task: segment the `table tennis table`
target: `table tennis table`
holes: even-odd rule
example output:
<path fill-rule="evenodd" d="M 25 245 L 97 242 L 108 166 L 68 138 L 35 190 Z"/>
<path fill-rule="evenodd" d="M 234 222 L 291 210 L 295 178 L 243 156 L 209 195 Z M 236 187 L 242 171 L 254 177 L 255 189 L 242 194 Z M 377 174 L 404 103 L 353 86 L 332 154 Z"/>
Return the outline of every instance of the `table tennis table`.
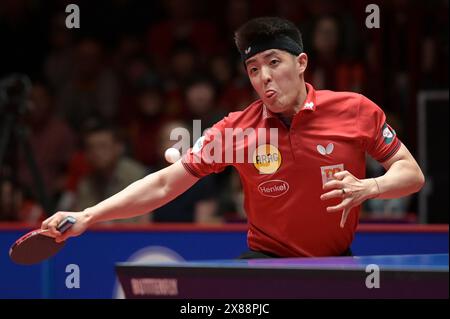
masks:
<path fill-rule="evenodd" d="M 308 298 L 448 298 L 449 292 L 448 269 L 448 254 L 426 254 L 422 255 L 401 255 L 299 258 L 197 261 L 164 263 L 116 263 L 116 272 L 125 294 L 125 298 L 171 298 L 194 299 L 248 299 L 261 298 L 265 299 Z"/>

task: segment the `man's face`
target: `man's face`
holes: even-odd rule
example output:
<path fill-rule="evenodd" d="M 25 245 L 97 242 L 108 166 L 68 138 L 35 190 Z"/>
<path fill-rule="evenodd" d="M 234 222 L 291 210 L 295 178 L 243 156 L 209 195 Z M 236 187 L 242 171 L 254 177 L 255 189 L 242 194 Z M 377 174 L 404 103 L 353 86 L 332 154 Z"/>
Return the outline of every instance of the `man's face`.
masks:
<path fill-rule="evenodd" d="M 246 61 L 247 73 L 254 88 L 266 106 L 274 113 L 282 113 L 287 116 L 294 114 L 300 102 L 300 90 L 303 83 L 303 75 L 307 62 L 307 56 L 303 53 L 296 57 L 289 53 L 278 49 L 271 49 L 258 53 Z"/>
<path fill-rule="evenodd" d="M 122 153 L 122 147 L 120 143 L 116 140 L 111 132 L 107 131 L 100 131 L 91 134 L 87 136 L 85 141 L 86 145 L 86 152 L 87 158 L 90 164 L 96 171 L 105 172 L 113 168 L 118 159 Z"/>
<path fill-rule="evenodd" d="M 188 106 L 191 112 L 197 115 L 202 115 L 208 112 L 214 104 L 214 100 L 215 98 L 214 94 L 214 89 L 211 84 L 204 82 L 206 83 L 199 83 L 195 84 L 188 88 L 186 94 L 186 98 Z"/>

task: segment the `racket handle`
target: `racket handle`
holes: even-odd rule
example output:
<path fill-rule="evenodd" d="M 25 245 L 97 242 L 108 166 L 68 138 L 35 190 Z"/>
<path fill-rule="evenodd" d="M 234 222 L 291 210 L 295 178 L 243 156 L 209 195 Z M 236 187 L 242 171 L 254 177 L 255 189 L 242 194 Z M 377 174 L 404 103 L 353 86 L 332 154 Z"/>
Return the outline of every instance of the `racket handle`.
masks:
<path fill-rule="evenodd" d="M 58 224 L 57 229 L 59 232 L 63 233 L 66 231 L 76 223 L 76 219 L 74 217 L 70 216 L 67 216 L 62 222 Z"/>

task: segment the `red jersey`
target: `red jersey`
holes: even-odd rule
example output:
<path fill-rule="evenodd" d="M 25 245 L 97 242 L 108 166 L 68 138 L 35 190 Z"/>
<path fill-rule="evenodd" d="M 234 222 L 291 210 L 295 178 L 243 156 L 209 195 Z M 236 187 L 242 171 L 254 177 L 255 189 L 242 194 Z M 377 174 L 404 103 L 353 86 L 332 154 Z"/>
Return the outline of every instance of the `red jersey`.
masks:
<path fill-rule="evenodd" d="M 267 109 L 261 100 L 257 100 L 243 111 L 232 113 L 214 126 L 183 157 L 182 162 L 187 171 L 197 177 L 220 172 L 229 164 L 236 168 L 242 181 L 245 198 L 245 208 L 248 220 L 248 245 L 250 249 L 274 254 L 282 257 L 305 256 L 337 256 L 343 254 L 351 245 L 358 222 L 360 207 L 354 207 L 350 213 L 344 228 L 340 228 L 341 213 L 328 213 L 325 207 L 337 205 L 342 199 L 321 200 L 320 196 L 324 193 L 323 186 L 338 171 L 347 170 L 359 179 L 365 178 L 365 158 L 366 152 L 379 162 L 385 162 L 397 152 L 401 144 L 394 131 L 386 122 L 385 114 L 376 104 L 360 94 L 322 90 L 317 91 L 307 82 L 307 96 L 304 104 L 288 127 L 278 116 Z M 262 129 L 270 132 L 262 143 L 254 134 L 242 138 L 242 130 Z M 245 161 L 237 160 L 237 154 L 230 160 L 229 149 L 237 152 L 245 150 Z M 229 138 L 230 129 L 233 133 L 233 139 Z"/>

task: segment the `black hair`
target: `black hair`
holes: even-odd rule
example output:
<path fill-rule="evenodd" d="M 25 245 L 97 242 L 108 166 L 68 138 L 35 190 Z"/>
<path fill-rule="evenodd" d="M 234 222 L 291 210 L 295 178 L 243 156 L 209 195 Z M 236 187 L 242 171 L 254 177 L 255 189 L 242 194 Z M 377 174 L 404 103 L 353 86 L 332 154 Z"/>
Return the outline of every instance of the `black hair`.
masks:
<path fill-rule="evenodd" d="M 287 37 L 294 41 L 300 48 L 303 52 L 303 45 L 302 36 L 300 31 L 295 24 L 288 20 L 278 17 L 259 17 L 248 21 L 235 32 L 235 43 L 239 51 L 242 52 L 252 44 L 273 39 L 279 37 Z"/>
<path fill-rule="evenodd" d="M 111 134 L 115 141 L 120 142 L 123 140 L 121 132 L 117 128 L 117 127 L 110 122 L 102 118 L 96 117 L 91 117 L 84 122 L 82 126 L 82 131 L 84 140 L 88 137 L 94 134 L 102 132 L 107 132 Z"/>
<path fill-rule="evenodd" d="M 200 73 L 202 74 L 196 74 L 187 79 L 184 84 L 184 92 L 188 91 L 191 87 L 201 84 L 205 84 L 209 86 L 213 89 L 215 97 L 216 96 L 217 96 L 219 92 L 219 86 L 218 84 L 213 78 L 210 74 L 204 73 Z"/>

